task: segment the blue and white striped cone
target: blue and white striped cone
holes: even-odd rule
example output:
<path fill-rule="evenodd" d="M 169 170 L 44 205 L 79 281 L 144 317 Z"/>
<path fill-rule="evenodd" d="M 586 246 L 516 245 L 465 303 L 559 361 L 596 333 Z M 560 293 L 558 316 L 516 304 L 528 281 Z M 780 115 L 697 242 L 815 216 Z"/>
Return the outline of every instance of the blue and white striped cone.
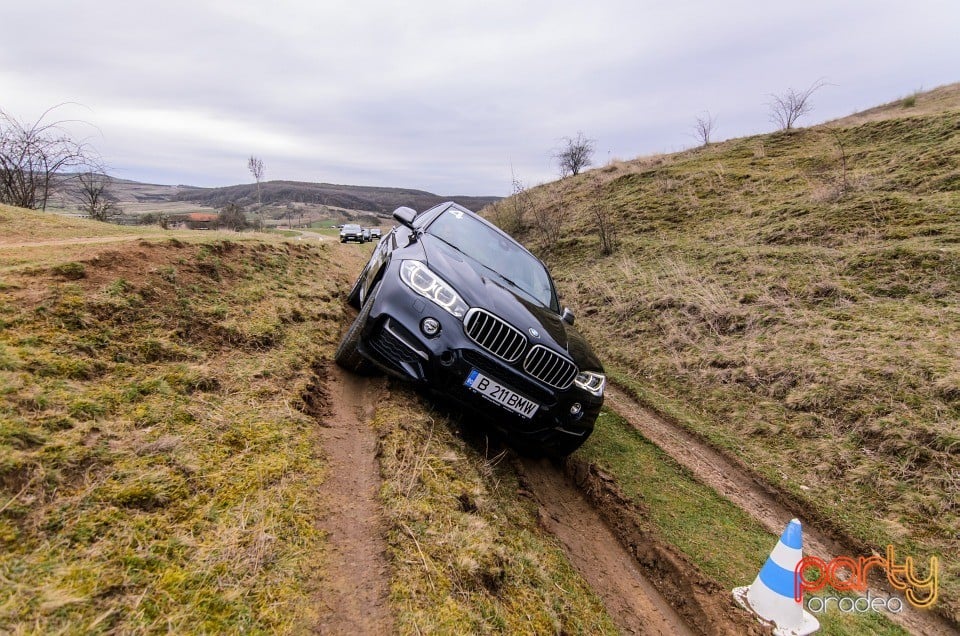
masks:
<path fill-rule="evenodd" d="M 820 626 L 818 620 L 812 615 L 804 610 L 802 602 L 796 602 L 794 598 L 795 588 L 795 568 L 802 558 L 802 532 L 800 520 L 792 519 L 787 526 L 765 564 L 750 587 L 741 587 L 733 590 L 734 597 L 740 604 L 760 618 L 762 622 L 774 623 L 776 627 L 773 633 L 780 636 L 804 636 L 816 632 Z"/>

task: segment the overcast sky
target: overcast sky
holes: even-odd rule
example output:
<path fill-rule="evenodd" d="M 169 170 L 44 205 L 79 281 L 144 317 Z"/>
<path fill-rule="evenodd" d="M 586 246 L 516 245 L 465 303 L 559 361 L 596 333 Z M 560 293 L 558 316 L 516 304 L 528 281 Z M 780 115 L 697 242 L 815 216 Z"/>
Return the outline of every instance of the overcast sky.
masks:
<path fill-rule="evenodd" d="M 799 125 L 818 123 L 960 79 L 960 0 L 808 0 L 800 3 L 751 0 L 534 0 L 437 1 L 293 0 L 92 0 L 88 2 L 32 0 L 7 3 L 0 16 L 0 108 L 19 119 L 34 121 L 50 105 L 73 102 L 54 111 L 52 119 L 79 119 L 91 124 L 74 128 L 99 151 L 115 176 L 154 183 L 211 186 L 253 182 L 245 164 L 252 153 L 264 161 L 267 178 L 417 188 L 440 194 L 508 194 L 512 174 L 529 186 L 555 179 L 558 174 L 550 152 L 580 130 L 596 141 L 595 164 L 696 146 L 692 125 L 707 111 L 716 119 L 715 140 L 771 131 L 769 94 L 805 88 L 822 78 L 830 84 L 814 94 L 814 110 Z"/>

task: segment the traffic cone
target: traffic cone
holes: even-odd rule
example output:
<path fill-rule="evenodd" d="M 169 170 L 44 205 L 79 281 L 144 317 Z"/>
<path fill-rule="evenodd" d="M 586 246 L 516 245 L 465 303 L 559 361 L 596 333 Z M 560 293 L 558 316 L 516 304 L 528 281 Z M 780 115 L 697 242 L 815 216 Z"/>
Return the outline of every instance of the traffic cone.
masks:
<path fill-rule="evenodd" d="M 800 520 L 792 519 L 785 529 L 776 545 L 751 586 L 733 589 L 733 594 L 738 603 L 756 615 L 762 622 L 775 624 L 774 634 L 781 636 L 804 636 L 816 632 L 820 627 L 818 620 L 804 609 L 802 602 L 796 602 L 794 597 L 795 575 L 795 568 L 802 558 L 802 532 Z"/>

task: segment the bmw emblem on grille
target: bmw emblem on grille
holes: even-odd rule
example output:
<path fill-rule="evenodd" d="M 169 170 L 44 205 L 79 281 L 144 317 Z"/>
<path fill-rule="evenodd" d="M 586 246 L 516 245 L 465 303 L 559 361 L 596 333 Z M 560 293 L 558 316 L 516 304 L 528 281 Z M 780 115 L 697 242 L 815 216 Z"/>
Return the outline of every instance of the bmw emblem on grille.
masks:
<path fill-rule="evenodd" d="M 536 338 L 540 338 L 540 334 L 536 329 L 532 327 L 528 329 L 528 333 L 533 337 Z"/>

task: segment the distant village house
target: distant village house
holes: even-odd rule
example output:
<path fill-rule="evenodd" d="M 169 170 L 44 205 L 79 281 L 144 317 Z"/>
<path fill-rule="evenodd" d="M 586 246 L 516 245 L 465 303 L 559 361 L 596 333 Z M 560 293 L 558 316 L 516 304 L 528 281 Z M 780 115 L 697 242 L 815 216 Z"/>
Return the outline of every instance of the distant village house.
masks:
<path fill-rule="evenodd" d="M 181 218 L 177 224 L 180 227 L 185 227 L 189 229 L 200 230 L 211 230 L 217 228 L 218 214 L 212 213 L 190 213 Z"/>

